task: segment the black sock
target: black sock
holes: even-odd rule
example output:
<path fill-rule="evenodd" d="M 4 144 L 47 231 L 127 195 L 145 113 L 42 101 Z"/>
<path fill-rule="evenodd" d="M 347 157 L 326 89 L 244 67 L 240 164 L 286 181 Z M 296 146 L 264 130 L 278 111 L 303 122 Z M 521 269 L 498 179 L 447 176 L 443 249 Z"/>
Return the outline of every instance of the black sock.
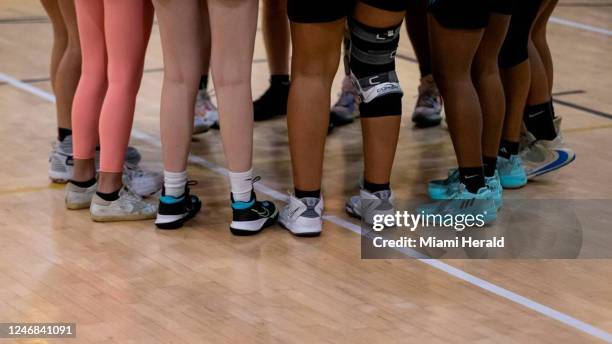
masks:
<path fill-rule="evenodd" d="M 72 131 L 71 129 L 63 128 L 58 128 L 58 140 L 61 142 L 68 136 L 72 135 Z"/>
<path fill-rule="evenodd" d="M 316 198 L 320 198 L 320 196 L 321 190 L 319 189 L 312 191 L 306 191 L 295 188 L 295 197 L 299 199 L 306 197 Z"/>
<path fill-rule="evenodd" d="M 554 103 L 552 99 L 551 98 L 550 104 L 551 108 L 552 118 L 555 119 L 556 117 L 556 115 L 554 107 Z"/>
<path fill-rule="evenodd" d="M 208 81 L 208 75 L 201 75 L 199 86 L 200 91 L 201 90 L 205 90 L 207 89 Z"/>
<path fill-rule="evenodd" d="M 382 184 L 380 184 L 372 183 L 364 179 L 364 189 L 372 193 L 385 190 L 390 190 L 390 183 Z"/>
<path fill-rule="evenodd" d="M 70 180 L 70 183 L 82 188 L 87 188 L 92 186 L 96 183 L 96 179 L 94 176 L 93 178 L 87 181 L 79 182 L 81 181 Z"/>
<path fill-rule="evenodd" d="M 491 157 L 483 156 L 483 160 L 484 176 L 487 177 L 493 177 L 495 173 L 496 168 L 497 156 L 493 157 Z"/>
<path fill-rule="evenodd" d="M 271 88 L 281 86 L 289 86 L 289 75 L 283 74 L 279 74 L 277 75 L 271 75 L 270 78 L 270 84 Z"/>
<path fill-rule="evenodd" d="M 472 193 L 476 193 L 479 189 L 485 186 L 484 178 L 484 174 L 483 167 L 482 166 L 478 167 L 459 167 L 460 182 L 465 185 L 467 190 Z"/>
<path fill-rule="evenodd" d="M 528 131 L 532 133 L 537 139 L 549 140 L 553 140 L 557 135 L 554 125 L 553 118 L 552 100 L 545 103 L 526 107 L 524 113 L 523 120 Z"/>
<path fill-rule="evenodd" d="M 517 142 L 513 142 L 503 139 L 502 138 L 500 145 L 499 152 L 499 156 L 501 156 L 507 159 L 509 159 L 511 155 L 517 155 L 519 150 L 519 143 Z"/>
<path fill-rule="evenodd" d="M 110 193 L 106 193 L 96 192 L 97 195 L 101 198 L 106 201 L 114 201 L 118 199 L 119 199 L 119 193 L 120 189 Z"/>

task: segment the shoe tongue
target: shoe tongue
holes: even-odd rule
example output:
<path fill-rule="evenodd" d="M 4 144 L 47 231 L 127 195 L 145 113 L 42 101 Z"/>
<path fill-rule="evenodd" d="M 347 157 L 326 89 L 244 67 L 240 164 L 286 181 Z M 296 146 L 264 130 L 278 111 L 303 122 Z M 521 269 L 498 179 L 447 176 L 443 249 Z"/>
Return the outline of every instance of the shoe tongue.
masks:
<path fill-rule="evenodd" d="M 319 200 L 319 198 L 309 197 L 305 197 L 300 199 L 302 203 L 308 207 L 309 208 L 313 208 L 318 204 Z"/>
<path fill-rule="evenodd" d="M 382 200 L 389 200 L 391 196 L 391 190 L 381 190 L 383 191 L 378 191 L 373 193 L 376 197 Z"/>

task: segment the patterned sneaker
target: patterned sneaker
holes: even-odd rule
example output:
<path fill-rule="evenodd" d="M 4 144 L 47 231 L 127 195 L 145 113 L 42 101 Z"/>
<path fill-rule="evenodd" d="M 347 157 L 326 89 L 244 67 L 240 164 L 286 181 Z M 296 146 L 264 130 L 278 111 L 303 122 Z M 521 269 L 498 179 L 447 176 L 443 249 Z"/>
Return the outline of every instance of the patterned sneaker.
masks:
<path fill-rule="evenodd" d="M 76 210 L 89 208 L 91 204 L 94 193 L 95 194 L 97 187 L 97 183 L 89 187 L 80 187 L 72 183 L 68 182 L 65 188 L 65 200 L 66 208 L 72 210 Z"/>
<path fill-rule="evenodd" d="M 371 225 L 375 215 L 382 214 L 382 215 L 395 214 L 394 196 L 391 190 L 385 190 L 372 193 L 361 188 L 359 195 L 353 196 L 346 203 L 345 209 L 349 216 L 361 219 L 367 224 Z"/>
<path fill-rule="evenodd" d="M 73 174 L 72 136 L 70 135 L 65 137 L 63 141 L 58 141 L 53 144 L 49 159 L 49 172 L 48 170 L 49 178 L 55 183 L 66 183 L 72 178 Z"/>
<path fill-rule="evenodd" d="M 500 181 L 503 188 L 508 189 L 514 189 L 524 187 L 527 183 L 527 176 L 523 165 L 522 160 L 520 155 L 511 155 L 509 159 L 499 156 L 497 160 L 497 169 L 499 173 Z"/>
<path fill-rule="evenodd" d="M 289 203 L 284 207 L 280 215 L 279 223 L 293 234 L 300 237 L 307 237 L 320 236 L 322 229 L 322 214 L 324 206 L 323 198 L 317 198 L 307 197 L 299 199 L 292 195 L 290 195 Z"/>
<path fill-rule="evenodd" d="M 157 208 L 154 204 L 148 203 L 125 187 L 120 190 L 118 199 L 114 201 L 107 201 L 103 199 L 96 194 L 94 194 L 91 202 L 90 211 L 92 219 L 97 222 L 127 221 L 151 219 L 156 218 Z"/>
<path fill-rule="evenodd" d="M 428 186 L 428 191 L 429 195 L 432 200 L 447 200 L 451 198 L 458 189 L 460 184 L 458 169 L 455 168 L 448 171 L 449 177 L 445 179 L 431 181 Z M 503 194 L 501 185 L 501 181 L 497 169 L 493 177 L 485 177 L 485 184 L 492 192 L 494 200 L 498 210 L 503 204 Z"/>
<path fill-rule="evenodd" d="M 359 117 L 359 105 L 360 99 L 356 90 L 349 76 L 345 76 L 342 83 L 342 88 L 337 101 L 332 107 L 330 111 L 330 121 L 334 127 L 341 126 L 352 123 L 355 118 Z"/>
<path fill-rule="evenodd" d="M 219 115 L 218 111 L 216 107 L 212 102 L 208 93 L 206 90 L 199 90 L 197 95 L 195 107 L 194 125 L 194 129 L 193 134 L 198 134 L 206 132 L 211 128 L 215 129 L 219 129 Z"/>
<path fill-rule="evenodd" d="M 442 109 L 442 99 L 438 89 L 431 75 L 421 78 L 420 84 L 418 90 L 419 95 L 412 116 L 412 120 L 417 128 L 425 128 L 439 125 L 442 119 L 441 115 Z"/>
<path fill-rule="evenodd" d="M 466 189 L 465 185 L 460 183 L 458 187 L 449 198 L 448 200 L 431 203 L 420 206 L 416 211 L 429 215 L 450 215 L 454 216 L 459 215 L 467 215 L 469 214 L 474 216 L 481 215 L 485 224 L 492 222 L 497 218 L 497 207 L 494 200 L 493 192 L 487 187 L 480 188 L 477 193 L 471 193 Z"/>
<path fill-rule="evenodd" d="M 144 170 L 136 165 L 125 163 L 122 178 L 124 184 L 134 193 L 142 197 L 147 197 L 152 195 L 161 190 L 163 183 L 163 177 L 161 173 L 153 171 Z"/>
<path fill-rule="evenodd" d="M 231 205 L 233 213 L 233 219 L 230 225 L 230 230 L 232 234 L 239 236 L 244 236 L 257 234 L 263 229 L 272 225 L 275 224 L 278 218 L 278 211 L 273 203 L 268 201 L 257 201 L 256 196 L 253 190 L 249 202 L 234 201 L 232 194 L 231 197 Z"/>
<path fill-rule="evenodd" d="M 202 204 L 198 197 L 194 195 L 190 195 L 190 191 L 188 186 L 197 184 L 195 181 L 189 181 L 185 187 L 185 191 L 183 195 L 179 197 L 176 197 L 165 195 L 165 190 L 162 188 L 162 196 L 160 197 L 157 216 L 155 223 L 158 228 L 163 229 L 177 229 L 183 226 L 184 223 L 195 216 L 201 209 Z"/>

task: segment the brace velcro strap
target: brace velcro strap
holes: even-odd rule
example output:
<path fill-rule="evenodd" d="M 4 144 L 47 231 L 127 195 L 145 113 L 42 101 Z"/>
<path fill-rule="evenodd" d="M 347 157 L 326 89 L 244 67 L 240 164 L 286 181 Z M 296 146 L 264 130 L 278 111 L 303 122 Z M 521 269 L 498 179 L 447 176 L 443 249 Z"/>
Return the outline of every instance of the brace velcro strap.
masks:
<path fill-rule="evenodd" d="M 351 18 L 349 21 L 349 26 L 352 34 L 364 41 L 371 43 L 386 43 L 392 41 L 398 37 L 399 37 L 401 26 L 401 24 L 394 28 L 380 29 L 368 28 L 372 31 L 369 31 L 363 28 L 363 25 Z M 379 32 L 372 32 L 374 30 Z"/>
<path fill-rule="evenodd" d="M 395 93 L 403 94 L 395 71 L 388 72 L 358 79 L 354 74 L 351 74 L 352 79 L 355 86 L 358 90 L 361 96 L 363 102 L 367 103 L 377 98 L 388 94 Z"/>
<path fill-rule="evenodd" d="M 356 46 L 352 45 L 350 49 L 351 58 L 352 57 L 359 61 L 367 64 L 376 65 L 383 65 L 388 64 L 394 62 L 395 57 L 396 53 L 396 49 L 391 50 L 369 51 L 364 51 L 360 49 Z"/>

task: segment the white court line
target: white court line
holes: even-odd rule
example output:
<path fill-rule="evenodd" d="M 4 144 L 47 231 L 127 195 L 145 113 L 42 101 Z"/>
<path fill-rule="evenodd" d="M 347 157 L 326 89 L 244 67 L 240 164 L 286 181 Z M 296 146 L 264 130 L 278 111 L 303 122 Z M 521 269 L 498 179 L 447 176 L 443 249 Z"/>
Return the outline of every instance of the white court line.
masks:
<path fill-rule="evenodd" d="M 417 258 L 417 260 L 432 267 L 489 292 L 530 309 L 538 313 L 565 324 L 580 331 L 598 338 L 612 344 L 612 334 L 573 317 L 544 305 L 494 284 L 484 280 L 436 259 L 429 259 Z M 51 94 L 0 72 L 0 80 L 15 87 L 40 97 L 54 103 L 55 97 Z M 361 230 L 360 226 L 333 215 L 325 215 L 324 220 L 361 235 Z M 210 169 L 222 175 L 227 175 L 227 170 L 203 158 L 190 154 L 189 160 L 193 163 Z M 257 190 L 283 202 L 287 202 L 287 195 L 266 186 L 258 182 L 255 186 Z M 138 130 L 132 130 L 132 136 L 156 147 L 162 146 L 158 138 Z M 416 251 L 400 249 L 399 251 L 408 256 L 415 257 L 420 257 Z"/>
<path fill-rule="evenodd" d="M 589 25 L 553 16 L 549 20 L 549 22 L 566 26 L 580 29 L 592 32 L 597 33 L 603 34 L 608 36 L 612 36 L 612 30 L 605 29 L 596 27 Z"/>

